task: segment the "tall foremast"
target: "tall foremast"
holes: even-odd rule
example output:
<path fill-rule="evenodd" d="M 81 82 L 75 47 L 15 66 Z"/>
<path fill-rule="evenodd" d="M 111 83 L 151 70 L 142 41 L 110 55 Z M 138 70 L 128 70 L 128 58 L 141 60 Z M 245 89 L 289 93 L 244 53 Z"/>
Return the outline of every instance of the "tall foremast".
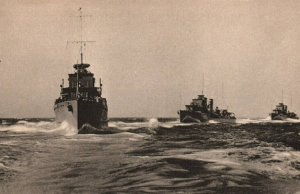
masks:
<path fill-rule="evenodd" d="M 85 71 L 87 67 L 91 66 L 89 64 L 85 64 L 83 60 L 84 57 L 83 48 L 87 43 L 96 42 L 94 41 L 83 40 L 83 18 L 86 17 L 90 17 L 90 15 L 83 15 L 82 9 L 81 7 L 77 10 L 79 11 L 79 15 L 74 17 L 78 17 L 80 21 L 80 40 L 72 41 L 68 41 L 68 43 L 71 43 L 80 44 L 80 64 L 76 64 L 73 66 L 76 70 L 77 83 L 76 84 L 76 97 L 77 99 L 80 97 L 79 88 L 79 73 Z"/>

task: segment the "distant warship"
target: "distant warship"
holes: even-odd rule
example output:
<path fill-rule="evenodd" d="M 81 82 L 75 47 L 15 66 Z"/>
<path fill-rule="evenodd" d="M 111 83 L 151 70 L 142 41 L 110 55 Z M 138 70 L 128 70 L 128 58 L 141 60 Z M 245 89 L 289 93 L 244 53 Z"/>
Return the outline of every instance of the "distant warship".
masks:
<path fill-rule="evenodd" d="M 213 103 L 213 99 L 209 99 L 209 105 L 207 102 L 207 98 L 202 94 L 203 95 L 198 95 L 198 98 L 193 99 L 191 103 L 188 105 L 186 105 L 186 110 L 182 110 L 178 111 L 178 113 L 180 117 L 180 122 L 186 123 L 195 122 L 206 122 L 210 120 L 213 120 L 223 122 L 235 122 L 236 117 L 235 117 L 234 113 L 230 112 L 229 113 L 227 109 L 222 109 L 222 110 L 217 107 L 214 110 Z"/>
<path fill-rule="evenodd" d="M 84 41 L 73 41 L 76 43 L 80 43 L 80 55 L 81 63 L 75 64 L 73 65 L 75 72 L 70 74 L 68 79 L 69 83 L 68 87 L 64 87 L 64 79 L 61 85 L 61 89 L 59 98 L 55 100 L 54 107 L 55 116 L 57 122 L 61 122 L 65 121 L 75 128 L 78 129 L 78 133 L 87 133 L 91 131 L 97 132 L 97 129 L 104 128 L 108 126 L 108 122 L 107 115 L 108 110 L 107 103 L 106 99 L 102 97 L 102 84 L 100 79 L 99 87 L 95 87 L 95 81 L 94 74 L 88 71 L 87 68 L 91 65 L 83 62 L 83 45 L 91 41 Z M 82 19 L 82 14 L 80 14 L 80 19 Z"/>
<path fill-rule="evenodd" d="M 288 106 L 283 103 L 279 103 L 275 108 L 271 114 L 270 112 L 271 119 L 274 120 L 284 120 L 288 118 L 295 119 L 299 119 L 299 117 L 293 112 L 288 111 L 287 107 Z"/>

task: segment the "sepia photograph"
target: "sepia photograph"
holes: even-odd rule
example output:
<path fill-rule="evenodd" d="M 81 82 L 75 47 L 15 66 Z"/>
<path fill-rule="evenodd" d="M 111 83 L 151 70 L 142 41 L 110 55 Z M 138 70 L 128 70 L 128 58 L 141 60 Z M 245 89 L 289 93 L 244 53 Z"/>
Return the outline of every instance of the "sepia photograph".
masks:
<path fill-rule="evenodd" d="M 137 194 L 150 193 L 169 194 L 300 194 L 300 1 L 293 0 L 72 0 L 0 0 L 0 194 L 75 194 L 116 193 Z"/>

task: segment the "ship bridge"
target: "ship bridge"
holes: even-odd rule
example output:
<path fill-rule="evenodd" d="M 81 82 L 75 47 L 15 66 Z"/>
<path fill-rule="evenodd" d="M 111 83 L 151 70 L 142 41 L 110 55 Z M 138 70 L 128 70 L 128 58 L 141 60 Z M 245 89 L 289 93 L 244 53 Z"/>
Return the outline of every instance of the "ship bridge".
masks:
<path fill-rule="evenodd" d="M 79 64 L 75 64 L 73 65 L 74 69 L 75 69 L 80 73 L 87 73 L 88 72 L 86 68 L 90 67 L 90 64 L 85 63 L 81 63 Z"/>
<path fill-rule="evenodd" d="M 74 64 L 73 67 L 77 70 L 75 73 L 71 74 L 69 74 L 69 87 L 72 88 L 76 88 L 77 86 L 77 82 L 78 80 L 79 87 L 92 88 L 94 87 L 95 81 L 94 74 L 88 71 L 87 71 L 86 67 L 87 68 L 91 65 L 86 63 L 82 63 L 80 64 Z"/>

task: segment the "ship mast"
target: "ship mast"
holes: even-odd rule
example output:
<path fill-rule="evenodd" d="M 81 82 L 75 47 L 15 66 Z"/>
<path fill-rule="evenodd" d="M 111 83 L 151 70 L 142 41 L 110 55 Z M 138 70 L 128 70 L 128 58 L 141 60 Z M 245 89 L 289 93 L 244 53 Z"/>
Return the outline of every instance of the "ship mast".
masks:
<path fill-rule="evenodd" d="M 79 16 L 80 20 L 80 50 L 81 64 L 83 64 L 83 49 L 82 38 L 83 34 L 82 25 L 83 27 L 82 22 L 82 9 L 80 6 L 79 10 L 80 14 Z M 76 97 L 78 100 L 79 96 L 79 68 L 77 65 L 77 72 L 76 70 L 77 76 L 76 92 Z"/>
<path fill-rule="evenodd" d="M 79 74 L 78 65 L 77 67 L 76 74 L 77 74 L 77 78 L 76 82 L 77 80 L 76 87 L 76 99 L 80 98 L 79 97 Z"/>
<path fill-rule="evenodd" d="M 102 86 L 101 77 L 99 80 L 99 93 L 101 97 L 102 94 Z"/>
<path fill-rule="evenodd" d="M 224 108 L 225 103 L 224 98 L 224 84 L 222 80 L 221 96 L 222 98 L 222 105 Z"/>
<path fill-rule="evenodd" d="M 225 96 L 224 93 L 224 83 L 222 80 L 221 96 L 222 94 L 222 103 L 221 103 L 224 108 L 225 106 L 227 110 L 229 107 L 224 96 Z"/>
<path fill-rule="evenodd" d="M 291 101 L 290 106 L 291 104 L 291 111 L 293 107 L 293 102 L 292 95 L 291 96 Z"/>
<path fill-rule="evenodd" d="M 205 85 L 204 80 L 205 82 L 204 78 L 204 74 L 203 72 L 202 79 L 202 96 L 204 93 L 204 83 Z"/>
<path fill-rule="evenodd" d="M 284 103 L 283 98 L 283 88 L 282 90 L 281 99 L 282 103 Z"/>
<path fill-rule="evenodd" d="M 90 15 L 83 15 L 82 13 L 82 9 L 81 7 L 77 10 L 80 12 L 79 16 L 75 16 L 75 17 L 79 17 L 80 21 L 80 41 L 67 41 L 69 42 L 78 44 L 79 42 L 80 44 L 80 64 L 77 63 L 76 66 L 77 81 L 76 86 L 76 97 L 78 100 L 79 96 L 79 73 L 80 65 L 83 65 L 83 47 L 86 46 L 86 43 L 96 42 L 94 41 L 84 41 L 83 38 L 83 17 L 90 17 Z"/>
<path fill-rule="evenodd" d="M 83 64 L 83 23 L 82 19 L 83 21 L 82 16 L 83 18 L 82 12 L 82 8 L 79 8 L 80 16 L 79 14 L 80 22 L 80 50 L 81 64 Z"/>

